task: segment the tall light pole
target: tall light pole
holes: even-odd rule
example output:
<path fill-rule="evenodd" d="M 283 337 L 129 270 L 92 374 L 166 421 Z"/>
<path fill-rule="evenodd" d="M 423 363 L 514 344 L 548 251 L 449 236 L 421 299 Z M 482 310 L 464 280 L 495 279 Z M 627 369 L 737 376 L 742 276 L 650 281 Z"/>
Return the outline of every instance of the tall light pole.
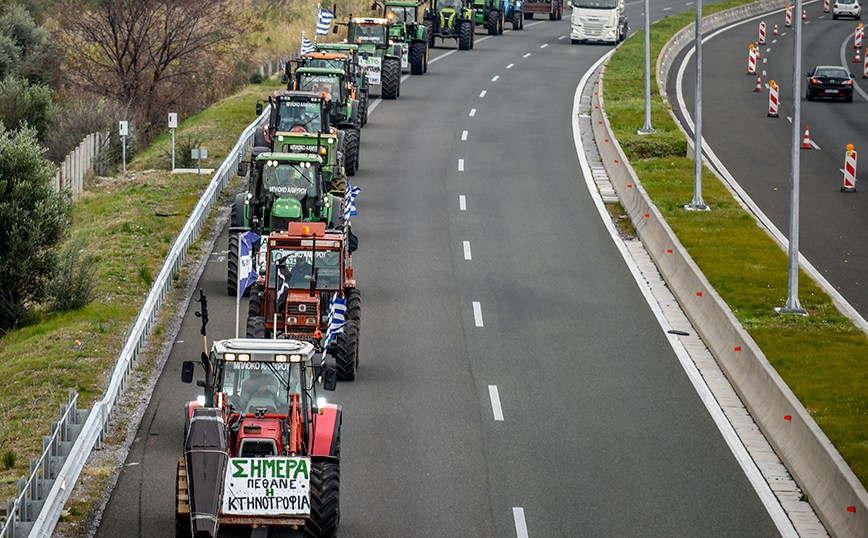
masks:
<path fill-rule="evenodd" d="M 644 55 L 645 97 L 645 123 L 642 129 L 638 131 L 638 134 L 653 134 L 655 131 L 651 123 L 651 104 L 650 95 L 651 91 L 650 84 L 650 21 L 649 6 L 650 0 L 644 0 L 645 17 L 644 18 Z"/>
<path fill-rule="evenodd" d="M 702 116 L 701 83 L 702 55 L 701 51 L 702 41 L 702 27 L 701 23 L 702 13 L 702 0 L 697 0 L 696 5 L 695 32 L 695 106 L 694 129 L 694 191 L 693 200 L 685 208 L 689 210 L 704 210 L 708 209 L 702 198 Z"/>
<path fill-rule="evenodd" d="M 805 315 L 807 313 L 801 306 L 798 298 L 799 216 L 800 147 L 799 143 L 800 129 L 800 115 L 802 68 L 801 50 L 802 46 L 802 26 L 800 14 L 802 10 L 802 0 L 796 0 L 794 20 L 793 80 L 793 117 L 791 135 L 791 172 L 789 244 L 788 249 L 788 296 L 785 306 L 779 310 L 780 313 Z"/>

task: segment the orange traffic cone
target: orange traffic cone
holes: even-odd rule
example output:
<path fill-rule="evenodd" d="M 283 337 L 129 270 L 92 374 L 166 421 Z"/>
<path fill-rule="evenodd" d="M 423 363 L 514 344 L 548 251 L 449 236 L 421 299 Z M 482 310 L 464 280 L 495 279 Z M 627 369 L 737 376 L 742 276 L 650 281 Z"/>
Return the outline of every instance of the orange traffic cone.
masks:
<path fill-rule="evenodd" d="M 774 35 L 779 35 L 778 28 L 778 26 L 776 22 L 775 24 L 773 34 Z"/>
<path fill-rule="evenodd" d="M 803 9 L 802 20 L 807 20 L 806 11 L 806 9 Z"/>
<path fill-rule="evenodd" d="M 809 136 L 809 128 L 807 125 L 806 128 L 804 135 L 803 143 L 801 147 L 801 149 L 812 149 L 812 148 Z"/>
<path fill-rule="evenodd" d="M 761 76 L 758 72 L 757 77 L 757 83 L 754 92 L 763 92 L 761 80 Z"/>
<path fill-rule="evenodd" d="M 860 51 L 861 50 L 857 48 L 856 51 L 854 62 L 855 63 L 861 63 Z"/>

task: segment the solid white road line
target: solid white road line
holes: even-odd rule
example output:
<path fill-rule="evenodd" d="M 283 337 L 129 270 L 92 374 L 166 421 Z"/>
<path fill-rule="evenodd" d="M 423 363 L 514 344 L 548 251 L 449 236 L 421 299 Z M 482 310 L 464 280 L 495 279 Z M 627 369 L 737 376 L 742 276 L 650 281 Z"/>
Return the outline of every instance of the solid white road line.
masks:
<path fill-rule="evenodd" d="M 459 207 L 461 211 L 466 211 L 466 200 L 465 195 L 459 195 Z"/>
<path fill-rule="evenodd" d="M 524 511 L 522 507 L 513 507 L 513 511 L 514 521 L 516 529 L 516 534 L 517 538 L 529 538 L 527 527 L 525 519 Z"/>
<path fill-rule="evenodd" d="M 478 327 L 484 327 L 483 322 L 481 306 L 480 302 L 474 301 L 472 304 L 473 307 L 475 324 Z"/>
<path fill-rule="evenodd" d="M 471 255 L 470 242 L 468 241 L 463 241 L 463 245 L 464 255 L 465 260 L 472 260 Z"/>
<path fill-rule="evenodd" d="M 496 385 L 489 385 L 488 388 L 494 417 L 495 421 L 503 421 L 504 419 L 501 405 L 499 397 L 498 390 Z"/>

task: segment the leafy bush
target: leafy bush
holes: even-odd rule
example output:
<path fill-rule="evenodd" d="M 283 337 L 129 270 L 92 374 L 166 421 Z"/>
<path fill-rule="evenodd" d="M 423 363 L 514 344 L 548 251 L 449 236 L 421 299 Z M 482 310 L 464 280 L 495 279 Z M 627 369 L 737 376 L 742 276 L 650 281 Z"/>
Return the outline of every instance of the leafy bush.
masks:
<path fill-rule="evenodd" d="M 32 85 L 25 79 L 9 77 L 0 82 L 0 118 L 8 129 L 17 129 L 24 125 L 28 125 L 36 129 L 39 140 L 43 140 L 44 136 L 55 117 L 56 109 L 50 88 L 44 85 Z"/>
<path fill-rule="evenodd" d="M 60 257 L 52 279 L 49 283 L 47 293 L 50 300 L 49 311 L 60 312 L 80 309 L 90 303 L 95 297 L 95 283 L 96 264 L 93 256 L 86 254 L 87 241 L 84 236 L 79 236 L 74 241 L 70 242 Z"/>

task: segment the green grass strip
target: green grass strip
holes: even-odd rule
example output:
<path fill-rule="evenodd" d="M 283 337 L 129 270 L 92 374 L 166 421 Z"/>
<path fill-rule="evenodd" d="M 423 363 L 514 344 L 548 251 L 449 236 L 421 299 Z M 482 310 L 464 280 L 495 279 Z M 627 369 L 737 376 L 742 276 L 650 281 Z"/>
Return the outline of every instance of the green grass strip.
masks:
<path fill-rule="evenodd" d="M 799 276 L 799 300 L 810 316 L 779 315 L 773 309 L 785 305 L 788 294 L 787 256 L 778 245 L 737 202 L 717 177 L 706 168 L 703 172 L 703 199 L 712 211 L 700 212 L 683 210 L 693 197 L 693 160 L 685 158 L 687 145 L 684 134 L 678 129 L 652 76 L 652 123 L 657 133 L 649 135 L 635 134 L 644 124 L 644 32 L 639 32 L 625 41 L 612 57 L 605 72 L 605 109 L 615 133 L 645 189 L 697 264 L 864 485 L 868 484 L 868 337 L 835 308 L 829 296 L 802 271 Z M 695 20 L 695 10 L 663 19 L 651 26 L 651 57 L 656 59 L 666 42 L 678 31 Z M 703 16 L 751 2 L 743 1 L 718 3 L 703 8 Z"/>

